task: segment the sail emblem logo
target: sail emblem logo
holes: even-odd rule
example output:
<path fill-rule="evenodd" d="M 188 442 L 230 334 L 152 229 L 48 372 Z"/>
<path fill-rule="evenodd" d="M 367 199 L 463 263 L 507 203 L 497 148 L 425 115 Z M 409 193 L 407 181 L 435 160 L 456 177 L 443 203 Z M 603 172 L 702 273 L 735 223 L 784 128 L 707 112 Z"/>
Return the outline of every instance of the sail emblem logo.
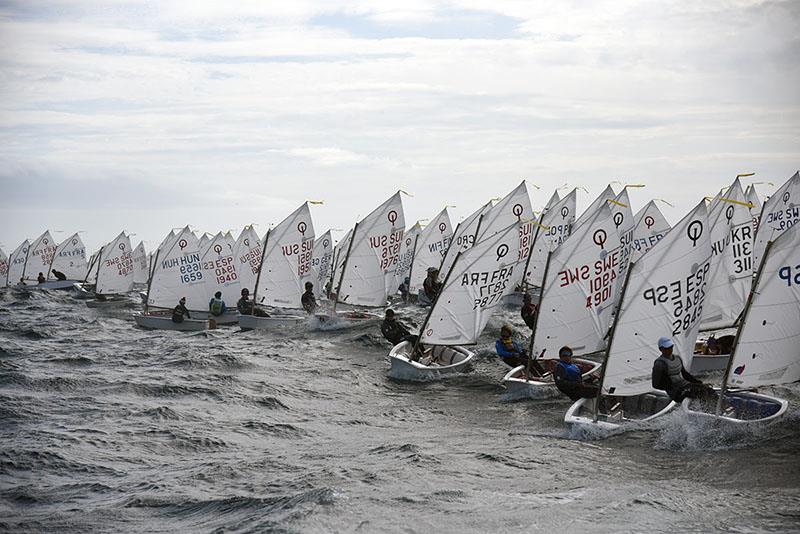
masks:
<path fill-rule="evenodd" d="M 214 246 L 214 250 L 218 255 L 221 254 L 222 248 L 222 246 L 218 244 Z"/>
<path fill-rule="evenodd" d="M 433 332 L 434 331 L 430 328 L 426 331 L 426 335 L 428 336 L 432 336 Z"/>
<path fill-rule="evenodd" d="M 185 239 L 181 239 L 178 243 L 179 247 L 182 249 L 187 248 L 185 247 L 189 244 L 188 243 Z"/>
<path fill-rule="evenodd" d="M 562 218 L 563 219 L 564 219 L 568 216 L 569 212 L 569 208 L 565 206 L 564 205 L 560 211 Z"/>
<path fill-rule="evenodd" d="M 442 222 L 441 222 L 438 227 L 438 228 L 440 231 L 440 233 L 444 233 L 444 232 L 447 228 L 447 227 L 446 223 Z"/>
<path fill-rule="evenodd" d="M 78 242 L 78 240 L 77 239 L 73 239 L 72 242 L 73 246 L 76 246 Z"/>
<path fill-rule="evenodd" d="M 407 247 L 410 246 L 411 242 L 410 236 L 409 238 L 408 236 L 405 243 Z"/>
<path fill-rule="evenodd" d="M 307 228 L 307 226 L 305 222 L 302 221 L 298 223 L 297 228 L 300 233 L 304 235 Z"/>
<path fill-rule="evenodd" d="M 789 191 L 788 191 L 786 192 L 785 192 L 782 198 L 785 204 L 787 203 L 791 196 Z"/>
<path fill-rule="evenodd" d="M 249 247 L 250 243 L 249 242 L 249 238 L 245 238 L 243 241 L 243 244 L 248 247 Z"/>
<path fill-rule="evenodd" d="M 397 221 L 398 215 L 396 211 L 392 210 L 388 212 L 387 217 L 387 218 L 392 225 Z"/>
<path fill-rule="evenodd" d="M 613 219 L 614 222 L 616 227 L 620 226 L 624 220 L 624 214 L 620 212 L 614 214 Z"/>
<path fill-rule="evenodd" d="M 513 206 L 512 211 L 512 212 L 515 216 L 520 217 L 522 214 L 524 210 L 523 211 L 523 206 L 518 203 Z"/>
<path fill-rule="evenodd" d="M 44 240 L 43 238 L 43 242 L 46 246 L 49 242 L 48 239 L 45 238 Z"/>
<path fill-rule="evenodd" d="M 693 243 L 693 247 L 695 247 L 697 242 L 703 233 L 703 226 L 702 222 L 698 220 L 694 220 L 688 225 L 687 230 L 687 235 Z"/>
<path fill-rule="evenodd" d="M 602 249 L 604 249 L 604 245 L 607 240 L 607 234 L 605 230 L 601 228 L 595 231 L 593 235 L 593 242 Z"/>
<path fill-rule="evenodd" d="M 653 217 L 651 216 L 646 216 L 644 220 L 646 227 L 649 229 L 653 226 L 655 222 Z"/>
<path fill-rule="evenodd" d="M 503 243 L 504 244 L 499 245 L 497 249 L 496 250 L 497 260 L 498 262 L 509 253 L 509 247 L 507 244 Z"/>
<path fill-rule="evenodd" d="M 734 207 L 731 205 L 726 208 L 726 213 L 725 213 L 727 221 L 728 221 L 729 225 L 734 215 Z"/>
<path fill-rule="evenodd" d="M 328 239 L 324 239 L 322 245 L 323 243 L 323 247 L 326 248 L 329 246 L 329 242 Z"/>
<path fill-rule="evenodd" d="M 123 251 L 125 250 L 125 244 L 123 243 L 119 243 L 118 246 L 119 249 Z"/>
<path fill-rule="evenodd" d="M 734 372 L 735 375 L 742 375 L 745 369 L 745 365 L 743 364 L 735 369 Z"/>

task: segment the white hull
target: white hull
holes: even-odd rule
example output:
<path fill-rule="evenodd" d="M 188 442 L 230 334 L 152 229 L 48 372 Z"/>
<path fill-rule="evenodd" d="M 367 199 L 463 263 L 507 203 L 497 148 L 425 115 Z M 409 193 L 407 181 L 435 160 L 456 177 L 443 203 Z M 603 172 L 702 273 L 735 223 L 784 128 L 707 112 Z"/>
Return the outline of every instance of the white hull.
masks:
<path fill-rule="evenodd" d="M 611 397 L 603 396 L 600 400 L 601 404 L 618 404 L 614 401 L 619 401 L 619 406 L 612 406 L 613 410 L 601 410 L 596 419 L 594 411 L 595 399 L 580 399 L 571 405 L 565 415 L 565 424 L 583 429 L 597 429 L 605 431 L 618 431 L 658 418 L 668 413 L 677 406 L 664 392 L 652 391 L 645 394 L 629 397 Z"/>
<path fill-rule="evenodd" d="M 297 316 L 278 316 L 262 317 L 251 315 L 238 315 L 238 323 L 242 330 L 270 330 L 288 328 L 299 325 L 306 321 L 307 317 Z"/>
<path fill-rule="evenodd" d="M 30 289 L 38 289 L 59 290 L 70 289 L 79 282 L 75 280 L 66 280 L 62 281 L 56 280 L 53 280 L 42 283 L 33 284 L 26 286 Z"/>
<path fill-rule="evenodd" d="M 410 342 L 404 341 L 393 347 L 389 353 L 391 363 L 390 376 L 405 380 L 423 381 L 434 380 L 466 371 L 475 354 L 462 347 L 438 346 L 426 347 L 420 361 L 413 361 L 408 358 L 414 348 Z"/>
<path fill-rule="evenodd" d="M 551 398 L 561 396 L 560 392 L 555 385 L 553 377 L 553 371 L 558 360 L 554 359 L 537 360 L 544 368 L 546 372 L 542 377 L 534 377 L 526 378 L 525 373 L 525 366 L 519 366 L 510 370 L 503 378 L 503 384 L 512 398 Z M 603 364 L 584 359 L 576 358 L 572 360 L 581 368 L 584 380 L 599 370 Z"/>
<path fill-rule="evenodd" d="M 238 311 L 229 309 L 225 311 L 222 315 L 216 316 L 210 313 L 206 313 L 206 318 L 210 320 L 214 320 L 217 325 L 228 325 L 237 324 L 239 321 L 239 316 Z M 192 316 L 197 315 L 199 319 L 202 315 L 198 312 L 192 311 Z"/>
<path fill-rule="evenodd" d="M 726 391 L 720 416 L 702 410 L 698 402 L 693 399 L 684 399 L 681 405 L 687 416 L 698 421 L 713 422 L 736 428 L 741 428 L 768 424 L 781 418 L 788 409 L 788 402 L 782 399 L 750 391 Z"/>
<path fill-rule="evenodd" d="M 170 315 L 154 315 L 134 314 L 135 320 L 138 326 L 148 329 L 183 331 L 200 331 L 208 329 L 208 321 L 197 319 L 185 319 L 180 323 L 173 322 Z"/>

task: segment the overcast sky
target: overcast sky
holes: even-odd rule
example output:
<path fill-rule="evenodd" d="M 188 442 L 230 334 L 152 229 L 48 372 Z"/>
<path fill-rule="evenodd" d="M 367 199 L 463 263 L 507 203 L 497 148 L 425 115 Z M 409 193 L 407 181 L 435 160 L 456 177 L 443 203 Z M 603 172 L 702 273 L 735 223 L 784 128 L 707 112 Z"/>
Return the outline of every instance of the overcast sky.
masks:
<path fill-rule="evenodd" d="M 529 182 L 535 209 L 544 204 L 556 186 L 580 186 L 579 211 L 610 181 L 648 184 L 631 192 L 634 211 L 655 196 L 674 203 L 664 211 L 672 223 L 702 198 L 729 184 L 738 172 L 758 172 L 750 181 L 783 182 L 800 167 L 800 3 L 740 0 L 563 2 L 477 0 L 380 2 L 238 1 L 145 2 L 0 0 L 0 247 L 6 252 L 49 228 L 58 240 L 79 229 L 92 250 L 125 229 L 152 247 L 172 228 L 188 224 L 200 231 L 239 230 L 245 223 L 257 223 L 262 234 L 308 198 L 326 202 L 312 208 L 317 233 L 350 226 L 399 188 L 415 195 L 404 198 L 407 224 L 434 215 L 446 204 L 454 205 L 454 223 L 492 197 L 503 196 L 524 178 Z M 764 195 L 775 188 L 763 183 L 758 190 Z"/>

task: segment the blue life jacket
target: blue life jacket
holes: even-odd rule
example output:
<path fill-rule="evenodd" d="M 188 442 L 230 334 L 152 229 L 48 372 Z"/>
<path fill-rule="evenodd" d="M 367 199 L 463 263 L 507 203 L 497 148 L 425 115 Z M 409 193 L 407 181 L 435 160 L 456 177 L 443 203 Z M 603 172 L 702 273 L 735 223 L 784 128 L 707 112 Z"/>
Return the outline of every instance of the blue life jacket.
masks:
<path fill-rule="evenodd" d="M 556 367 L 561 368 L 563 375 L 563 380 L 567 382 L 574 383 L 580 383 L 582 374 L 578 366 L 573 363 L 571 364 L 567 364 L 563 361 L 559 360 Z"/>

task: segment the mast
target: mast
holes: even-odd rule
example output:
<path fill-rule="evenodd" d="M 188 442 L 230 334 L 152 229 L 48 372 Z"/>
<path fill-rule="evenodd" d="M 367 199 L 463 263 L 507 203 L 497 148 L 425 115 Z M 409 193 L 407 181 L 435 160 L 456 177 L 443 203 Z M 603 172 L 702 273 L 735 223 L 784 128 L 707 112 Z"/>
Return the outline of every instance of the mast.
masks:
<path fill-rule="evenodd" d="M 25 252 L 25 262 L 24 262 L 22 274 L 21 279 L 24 280 L 25 278 L 27 263 L 32 246 L 33 245 L 29 244 Z"/>
<path fill-rule="evenodd" d="M 59 245 L 57 246 L 52 259 L 48 267 L 48 270 L 45 277 L 46 280 L 49 279 L 50 274 L 52 269 L 52 265 L 55 260 L 58 256 L 59 250 L 61 246 L 62 245 L 68 242 L 69 238 L 63 242 Z"/>
<path fill-rule="evenodd" d="M 260 278 L 264 263 L 264 260 L 271 231 L 269 228 L 263 244 L 262 254 L 258 272 L 255 285 L 253 292 L 253 303 L 255 307 L 256 301 L 256 297 L 258 289 Z"/>
<path fill-rule="evenodd" d="M 543 225 L 534 221 L 533 221 L 536 226 L 536 232 L 529 248 L 524 269 L 523 270 L 523 277 L 522 284 L 523 290 L 527 285 L 527 273 L 534 247 L 538 239 L 540 231 Z M 541 221 L 543 222 L 544 218 L 544 213 L 542 213 Z M 549 252 L 548 254 L 548 264 L 549 262 Z"/>
<path fill-rule="evenodd" d="M 755 294 L 759 283 L 771 248 L 774 242 L 772 240 L 767 243 L 756 275 L 744 309 L 742 313 L 742 321 L 737 332 L 728 362 L 723 376 L 720 393 L 718 397 L 715 413 L 718 417 L 721 412 L 722 401 L 727 390 L 727 381 L 734 361 L 734 357 L 740 340 L 740 334 L 745 325 L 752 303 Z"/>
<path fill-rule="evenodd" d="M 346 270 L 347 265 L 351 251 L 354 240 L 355 241 L 357 229 L 359 223 L 357 222 L 354 227 L 351 237 L 350 241 L 348 244 L 348 249 L 343 263 L 342 270 L 336 291 L 336 297 L 334 301 L 333 307 L 333 311 L 335 315 L 337 305 L 339 301 L 341 288 Z M 335 264 L 334 266 L 334 272 L 335 270 Z"/>
<path fill-rule="evenodd" d="M 96 272 L 95 291 L 96 295 L 98 293 L 99 283 L 99 272 L 102 261 L 102 255 L 103 251 L 105 248 L 105 246 L 102 246 L 97 256 L 97 268 Z"/>
<path fill-rule="evenodd" d="M 625 279 L 622 288 L 618 305 L 617 306 L 614 318 L 609 334 L 609 339 L 603 364 L 601 368 L 601 372 L 598 383 L 598 393 L 595 398 L 594 407 L 594 422 L 597 422 L 599 410 L 599 405 L 602 392 L 603 384 L 607 367 L 608 358 L 610 354 L 615 332 L 622 309 L 622 306 L 627 289 L 631 273 L 636 262 L 630 262 L 627 269 Z"/>
<path fill-rule="evenodd" d="M 541 303 L 549 270 L 551 257 L 553 252 L 549 250 L 544 273 L 543 282 L 540 293 L 539 305 L 537 306 L 536 313 L 534 317 L 534 327 L 532 330 L 530 342 L 528 363 L 525 375 L 530 376 L 530 372 L 534 356 L 533 352 L 536 329 L 538 325 L 538 321 L 541 310 Z"/>
<path fill-rule="evenodd" d="M 150 274 L 148 280 L 145 303 L 144 306 L 144 314 L 147 315 L 148 311 L 149 296 L 150 294 L 151 286 L 154 275 L 155 269 L 155 265 L 157 264 L 157 260 L 160 253 L 160 249 L 157 249 L 154 259 L 151 255 L 151 263 L 153 268 L 151 272 L 149 268 Z"/>

